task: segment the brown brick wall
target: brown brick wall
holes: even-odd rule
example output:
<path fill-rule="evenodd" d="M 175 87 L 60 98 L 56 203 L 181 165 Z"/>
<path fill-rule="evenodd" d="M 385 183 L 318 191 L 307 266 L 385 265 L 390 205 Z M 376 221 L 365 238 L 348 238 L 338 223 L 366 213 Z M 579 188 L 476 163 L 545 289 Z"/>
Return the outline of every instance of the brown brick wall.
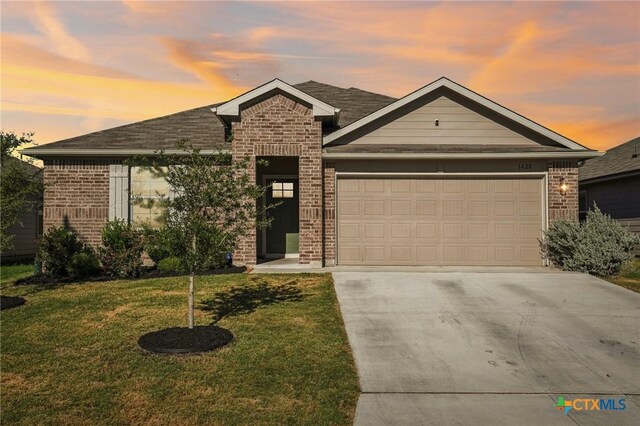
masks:
<path fill-rule="evenodd" d="M 555 220 L 562 219 L 578 220 L 578 170 L 576 161 L 556 161 L 549 163 L 548 174 L 548 192 L 549 214 L 549 223 L 553 223 Z M 560 188 L 563 177 L 567 185 L 567 191 L 563 194 Z"/>
<path fill-rule="evenodd" d="M 87 160 L 47 160 L 44 166 L 44 181 L 45 187 L 43 217 L 45 232 L 49 227 L 65 225 L 79 234 L 82 240 L 96 246 L 100 243 L 100 233 L 103 226 L 108 220 L 109 194 L 109 162 L 102 160 L 91 161 Z"/>
<path fill-rule="evenodd" d="M 322 170 L 321 147 L 321 123 L 314 118 L 311 109 L 280 94 L 274 95 L 241 111 L 240 121 L 232 123 L 233 139 L 232 154 L 234 158 L 250 157 L 249 173 L 255 178 L 256 173 L 255 160 L 256 156 L 297 156 L 299 160 L 300 244 L 299 242 L 300 263 L 311 263 L 320 264 L 322 260 L 323 239 L 322 232 Z M 240 241 L 234 253 L 234 260 L 239 264 L 255 264 L 257 256 L 256 247 L 256 233 L 254 229 L 251 233 Z"/>
<path fill-rule="evenodd" d="M 336 200 L 335 191 L 335 163 L 325 161 L 323 165 L 324 201 L 324 262 L 325 266 L 335 266 L 335 228 L 336 224 L 335 207 Z"/>

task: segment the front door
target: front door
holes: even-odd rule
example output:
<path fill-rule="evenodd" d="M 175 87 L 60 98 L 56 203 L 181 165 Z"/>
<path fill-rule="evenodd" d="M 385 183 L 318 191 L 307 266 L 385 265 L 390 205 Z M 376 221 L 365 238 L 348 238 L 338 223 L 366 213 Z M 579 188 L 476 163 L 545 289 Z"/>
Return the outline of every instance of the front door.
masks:
<path fill-rule="evenodd" d="M 298 253 L 299 219 L 299 208 L 298 179 L 290 178 L 270 178 L 266 180 L 267 189 L 266 198 L 267 205 L 278 204 L 277 206 L 267 212 L 267 217 L 272 218 L 271 226 L 266 229 L 266 255 L 292 255 Z"/>

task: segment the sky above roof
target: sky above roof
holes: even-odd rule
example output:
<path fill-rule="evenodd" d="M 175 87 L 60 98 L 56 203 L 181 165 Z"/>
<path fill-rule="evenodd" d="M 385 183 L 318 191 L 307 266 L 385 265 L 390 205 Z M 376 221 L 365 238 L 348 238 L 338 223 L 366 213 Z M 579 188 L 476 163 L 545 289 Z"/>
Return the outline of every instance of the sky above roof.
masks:
<path fill-rule="evenodd" d="M 343 87 L 356 87 L 398 98 L 444 75 L 590 148 L 605 150 L 640 135 L 640 2 L 463 2 L 459 3 L 391 2 L 303 2 L 265 3 L 110 1 L 106 2 L 1 2 L 1 129 L 35 133 L 35 140 L 40 144 L 225 100 L 276 77 L 291 83 L 314 80 Z"/>

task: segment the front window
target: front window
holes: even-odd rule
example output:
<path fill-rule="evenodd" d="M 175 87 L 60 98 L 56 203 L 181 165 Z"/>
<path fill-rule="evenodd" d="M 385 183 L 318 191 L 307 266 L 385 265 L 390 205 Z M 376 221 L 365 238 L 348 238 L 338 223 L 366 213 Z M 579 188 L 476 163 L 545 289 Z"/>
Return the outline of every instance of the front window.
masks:
<path fill-rule="evenodd" d="M 147 225 L 153 227 L 158 227 L 163 225 L 166 208 L 160 205 L 159 201 L 163 198 L 170 196 L 170 189 L 168 184 L 163 178 L 156 176 L 148 168 L 140 167 L 131 167 L 131 221 L 134 226 L 138 226 Z"/>

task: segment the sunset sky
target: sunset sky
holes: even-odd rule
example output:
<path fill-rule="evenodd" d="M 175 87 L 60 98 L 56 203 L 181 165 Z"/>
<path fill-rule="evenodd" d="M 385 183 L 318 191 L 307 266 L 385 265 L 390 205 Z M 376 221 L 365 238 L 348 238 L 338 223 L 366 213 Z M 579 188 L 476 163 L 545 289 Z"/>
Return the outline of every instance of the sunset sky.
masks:
<path fill-rule="evenodd" d="M 35 131 L 35 140 L 40 144 L 224 100 L 276 77 L 290 83 L 315 80 L 343 87 L 354 87 L 400 97 L 444 75 L 582 144 L 602 151 L 640 135 L 640 2 L 543 2 L 531 3 L 317 2 L 257 3 L 113 1 L 105 2 L 1 2 L 1 110 L 2 130 Z"/>

